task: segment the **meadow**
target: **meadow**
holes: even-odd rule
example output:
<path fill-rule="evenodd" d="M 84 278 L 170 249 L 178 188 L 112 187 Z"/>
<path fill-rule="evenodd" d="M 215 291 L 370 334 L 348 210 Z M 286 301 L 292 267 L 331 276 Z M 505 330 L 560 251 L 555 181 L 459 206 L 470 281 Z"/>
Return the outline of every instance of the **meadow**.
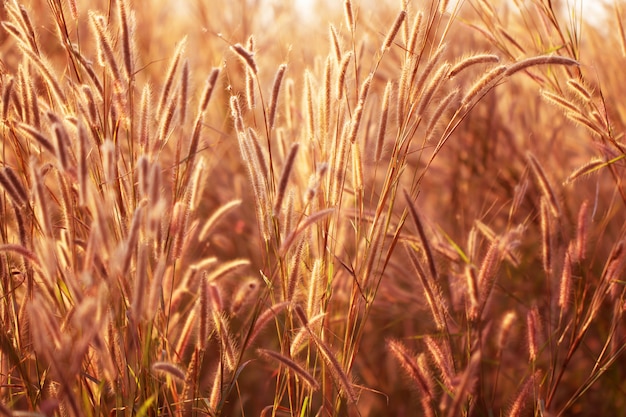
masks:
<path fill-rule="evenodd" d="M 368 0 L 318 1 L 314 13 L 305 15 L 289 0 L 134 1 L 130 0 L 9 0 L 0 4 L 0 321 L 0 416 L 547 416 L 626 415 L 625 312 L 626 205 L 625 168 L 626 85 L 622 75 L 626 62 L 625 3 L 615 0 L 601 19 L 585 16 L 579 3 L 551 0 L 378 1 Z"/>

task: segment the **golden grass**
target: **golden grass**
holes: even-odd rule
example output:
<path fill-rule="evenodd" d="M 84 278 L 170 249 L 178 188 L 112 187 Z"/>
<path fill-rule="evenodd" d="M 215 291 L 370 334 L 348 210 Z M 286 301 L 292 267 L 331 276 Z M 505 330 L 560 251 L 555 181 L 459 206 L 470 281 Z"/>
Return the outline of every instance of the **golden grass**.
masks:
<path fill-rule="evenodd" d="M 121 415 L 424 416 L 620 414 L 625 405 L 623 381 L 626 211 L 623 82 L 616 74 L 621 73 L 624 38 L 618 3 L 603 23 L 616 30 L 601 31 L 573 10 L 556 10 L 549 1 L 520 2 L 514 11 L 482 0 L 382 3 L 349 0 L 304 19 L 290 2 L 188 2 L 174 14 L 165 0 L 145 8 L 126 0 L 97 0 L 89 3 L 31 0 L 22 5 L 12 0 L 0 5 L 1 90 L 0 211 L 0 415 L 98 416 Z"/>

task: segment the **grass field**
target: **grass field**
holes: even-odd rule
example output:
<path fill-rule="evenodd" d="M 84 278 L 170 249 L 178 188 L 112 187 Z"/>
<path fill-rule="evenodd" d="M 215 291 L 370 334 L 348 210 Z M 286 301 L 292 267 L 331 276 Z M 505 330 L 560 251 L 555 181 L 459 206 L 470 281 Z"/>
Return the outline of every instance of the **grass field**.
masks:
<path fill-rule="evenodd" d="M 0 5 L 0 135 L 0 416 L 549 416 L 626 415 L 625 316 L 626 200 L 624 139 L 626 38 L 622 24 L 626 4 L 608 5 L 603 20 L 588 21 L 579 4 L 550 0 L 508 1 L 368 1 L 320 2 L 308 17 L 289 0 L 134 1 L 10 0 Z"/>

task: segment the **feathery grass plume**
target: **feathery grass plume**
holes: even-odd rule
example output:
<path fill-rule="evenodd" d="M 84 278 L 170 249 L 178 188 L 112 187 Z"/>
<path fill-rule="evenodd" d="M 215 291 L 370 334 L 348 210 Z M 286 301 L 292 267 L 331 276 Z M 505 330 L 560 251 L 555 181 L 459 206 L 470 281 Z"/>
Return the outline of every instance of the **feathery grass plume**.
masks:
<path fill-rule="evenodd" d="M 420 218 L 418 214 L 417 209 L 409 193 L 404 189 L 404 195 L 408 205 L 409 211 L 414 223 L 415 223 L 426 258 L 429 267 L 429 271 L 432 279 L 435 281 L 437 280 L 437 272 L 434 260 L 431 249 L 429 244 Z"/>
<path fill-rule="evenodd" d="M 412 248 L 407 243 L 405 246 L 406 252 L 412 265 L 417 273 L 417 276 L 424 290 L 424 293 L 436 326 L 439 331 L 445 331 L 446 327 L 446 323 L 444 313 L 440 309 L 443 305 L 442 300 L 438 293 L 438 289 L 435 283 L 431 284 L 427 277 L 426 273 L 422 267 L 420 261 Z"/>
<path fill-rule="evenodd" d="M 321 111 L 322 115 L 321 120 L 321 125 L 322 135 L 328 135 L 331 122 L 331 114 L 332 104 L 331 100 L 332 92 L 331 86 L 332 68 L 332 60 L 329 55 L 326 60 L 324 71 L 323 88 L 323 99 L 321 102 Z M 323 142 L 324 144 L 327 142 Z"/>
<path fill-rule="evenodd" d="M 444 386 L 448 389 L 452 389 L 452 383 L 454 375 L 454 364 L 452 359 L 446 346 L 442 346 L 436 342 L 435 338 L 427 335 L 424 340 L 429 353 L 440 372 Z"/>
<path fill-rule="evenodd" d="M 132 41 L 132 37 L 134 29 L 130 23 L 131 21 L 128 17 L 128 7 L 127 0 L 116 0 L 117 6 L 118 16 L 121 29 L 122 49 L 124 68 L 128 80 L 130 80 L 133 75 Z"/>
<path fill-rule="evenodd" d="M 496 276 L 497 269 L 499 268 L 501 260 L 500 245 L 500 239 L 494 239 L 490 244 L 487 252 L 483 258 L 478 274 L 477 279 L 479 298 L 480 305 L 479 314 L 480 315 L 491 293 Z"/>
<path fill-rule="evenodd" d="M 415 68 L 418 64 L 417 57 L 413 56 L 410 58 L 405 60 L 402 66 L 400 78 L 398 85 L 398 90 L 396 104 L 396 124 L 400 130 L 406 122 L 405 117 L 405 113 L 407 106 L 407 97 L 410 89 L 409 82 L 414 66 Z"/>
<path fill-rule="evenodd" d="M 231 96 L 230 101 L 231 117 L 233 118 L 234 124 L 236 130 L 239 135 L 245 135 L 245 130 L 241 108 L 237 96 Z"/>
<path fill-rule="evenodd" d="M 308 329 L 309 336 L 316 346 L 318 352 L 330 370 L 340 392 L 340 395 L 347 399 L 350 404 L 355 404 L 357 401 L 357 396 L 352 383 L 346 372 L 342 368 L 340 363 L 330 347 L 318 336 L 311 330 L 307 323 L 303 325 Z"/>
<path fill-rule="evenodd" d="M 9 195 L 16 205 L 20 206 L 28 202 L 28 196 L 25 190 L 13 172 L 9 167 L 5 167 L 0 170 L 0 184 Z M 14 180 L 11 180 L 13 176 Z"/>
<path fill-rule="evenodd" d="M 166 105 L 169 101 L 171 92 L 173 88 L 175 75 L 179 65 L 182 55 L 184 54 L 187 42 L 187 38 L 185 36 L 176 46 L 174 55 L 170 62 L 160 96 L 156 113 L 159 120 L 163 118 L 163 114 Z"/>
<path fill-rule="evenodd" d="M 182 393 L 182 416 L 192 416 L 193 409 L 197 408 L 197 403 L 199 396 L 199 379 L 201 368 L 201 355 L 199 349 L 194 349 L 191 359 L 186 371 L 185 376 Z"/>
<path fill-rule="evenodd" d="M 312 375 L 308 372 L 301 366 L 294 361 L 292 359 L 273 351 L 265 349 L 258 349 L 257 352 L 262 356 L 266 358 L 275 360 L 277 361 L 292 371 L 304 381 L 313 391 L 317 391 L 320 387 L 319 384 Z"/>
<path fill-rule="evenodd" d="M 522 177 L 519 181 L 514 188 L 514 193 L 513 200 L 510 207 L 509 212 L 509 219 L 512 219 L 514 215 L 518 211 L 524 200 L 528 187 L 527 171 L 526 170 Z"/>
<path fill-rule="evenodd" d="M 197 347 L 201 350 L 205 350 L 210 334 L 210 322 L 211 318 L 210 309 L 210 303 L 211 295 L 209 286 L 211 285 L 206 278 L 205 274 L 200 281 L 199 295 L 196 306 L 198 319 L 198 326 Z"/>
<path fill-rule="evenodd" d="M 574 253 L 576 262 L 580 262 L 586 258 L 587 237 L 588 231 L 588 222 L 587 218 L 589 205 L 586 199 L 581 205 L 578 213 L 576 233 L 575 247 L 575 251 Z"/>
<path fill-rule="evenodd" d="M 532 171 L 536 180 L 537 186 L 545 198 L 551 213 L 556 219 L 560 218 L 560 209 L 556 195 L 548 180 L 544 170 L 536 158 L 532 153 L 528 152 L 526 155 Z"/>
<path fill-rule="evenodd" d="M 444 114 L 458 98 L 460 91 L 457 87 L 451 91 L 443 98 L 439 102 L 439 103 L 431 115 L 427 126 L 425 130 L 426 143 L 431 142 L 435 135 L 437 131 L 437 126 L 441 119 Z"/>
<path fill-rule="evenodd" d="M 440 0 L 438 1 L 439 5 L 439 14 L 443 15 L 447 11 L 449 0 Z"/>
<path fill-rule="evenodd" d="M 604 159 L 598 158 L 593 158 L 593 159 L 581 166 L 574 170 L 567 178 L 564 182 L 565 185 L 569 184 L 573 182 L 582 177 L 590 175 L 607 166 L 609 164 Z"/>
<path fill-rule="evenodd" d="M 355 143 L 361 122 L 362 116 L 366 101 L 373 77 L 373 74 L 370 74 L 364 81 L 361 86 L 358 103 L 351 120 L 350 129 L 348 136 L 351 143 Z"/>
<path fill-rule="evenodd" d="M 332 208 L 323 209 L 313 213 L 299 222 L 294 231 L 289 234 L 285 239 L 282 244 L 279 250 L 280 254 L 284 255 L 294 242 L 297 236 L 299 236 L 302 232 L 306 230 L 312 225 L 325 218 L 336 211 L 335 207 L 330 207 Z"/>
<path fill-rule="evenodd" d="M 467 264 L 465 267 L 465 274 L 468 291 L 469 305 L 468 314 L 468 318 L 473 321 L 478 318 L 479 306 L 479 296 L 478 285 L 475 267 L 473 265 Z"/>
<path fill-rule="evenodd" d="M 307 128 L 306 133 L 308 139 L 312 141 L 315 137 L 315 120 L 314 116 L 313 95 L 312 79 L 313 77 L 312 73 L 307 68 L 304 75 L 304 87 L 303 106 L 305 110 L 305 124 Z"/>
<path fill-rule="evenodd" d="M 567 100 L 561 96 L 553 93 L 547 90 L 542 90 L 541 95 L 551 103 L 557 106 L 562 108 L 565 112 L 580 113 L 580 109 L 574 104 Z"/>
<path fill-rule="evenodd" d="M 600 126 L 596 125 L 594 122 L 598 122 L 594 119 L 592 120 L 585 116 L 581 115 L 579 111 L 574 112 L 566 112 L 566 117 L 576 123 L 587 128 L 589 132 L 601 138 L 605 138 L 605 133 L 603 129 L 605 125 L 603 121 Z"/>
<path fill-rule="evenodd" d="M 432 54 L 429 60 L 424 67 L 417 79 L 414 78 L 419 65 L 419 61 L 416 57 L 410 61 L 404 62 L 406 66 L 409 62 L 412 64 L 407 68 L 410 72 L 410 77 L 405 82 L 408 84 L 404 87 L 410 92 L 410 101 L 413 102 L 416 95 L 423 93 L 426 81 L 435 67 L 443 53 L 447 48 L 447 44 L 442 43 Z M 414 81 L 412 85 L 408 85 L 413 79 Z M 402 71 L 405 71 L 404 67 Z"/>
<path fill-rule="evenodd" d="M 389 106 L 391 91 L 393 87 L 393 83 L 390 81 L 388 81 L 383 95 L 383 99 L 381 105 L 381 113 L 378 130 L 376 144 L 375 155 L 375 159 L 378 163 L 381 161 L 387 124 L 388 120 Z"/>
<path fill-rule="evenodd" d="M 364 188 L 363 181 L 364 176 L 363 173 L 363 167 L 361 155 L 360 143 L 356 142 L 352 144 L 352 158 L 351 162 L 353 174 L 353 189 L 361 194 Z"/>
<path fill-rule="evenodd" d="M 447 414 L 448 417 L 454 417 L 462 414 L 461 405 L 464 402 L 468 402 L 472 400 L 472 396 L 476 382 L 476 372 L 480 369 L 481 355 L 481 350 L 476 350 L 471 355 L 466 368 L 460 376 L 456 376 L 457 381 L 455 381 L 456 391 L 454 394 L 454 400 L 452 404 L 449 408 Z M 460 381 L 457 380 L 460 377 Z"/>
<path fill-rule="evenodd" d="M 518 393 L 509 410 L 508 417 L 519 417 L 526 414 L 523 414 L 523 412 L 528 403 L 532 401 L 531 395 L 533 395 L 535 391 L 534 387 L 537 382 L 541 380 L 541 371 L 537 370 L 533 375 L 529 376 L 521 387 Z"/>
<path fill-rule="evenodd" d="M 157 313 L 163 297 L 163 281 L 167 267 L 165 259 L 163 257 L 159 257 L 158 261 L 155 267 L 150 284 L 149 289 L 147 311 L 146 315 L 149 320 L 153 320 Z"/>
<path fill-rule="evenodd" d="M 450 71 L 448 73 L 448 77 L 452 78 L 464 70 L 472 66 L 480 64 L 491 63 L 496 63 L 500 62 L 500 57 L 496 55 L 483 53 L 485 54 L 481 54 L 471 55 L 463 59 L 451 67 Z"/>
<path fill-rule="evenodd" d="M 319 190 L 322 181 L 327 172 L 329 167 L 328 163 L 324 162 L 324 163 L 319 164 L 315 174 L 311 175 L 307 189 L 303 198 L 305 205 L 310 205 L 313 201 Z M 291 230 L 290 228 L 285 230 Z"/>
<path fill-rule="evenodd" d="M 40 48 L 38 44 L 38 40 L 35 32 L 33 26 L 32 22 L 28 13 L 26 9 L 23 5 L 19 5 L 19 15 L 23 24 L 30 44 L 32 48 L 35 53 L 39 53 Z"/>
<path fill-rule="evenodd" d="M 27 260 L 31 261 L 37 265 L 41 264 L 35 253 L 30 250 L 22 245 L 18 244 L 0 244 L 0 253 L 5 252 L 10 252 L 15 253 L 21 256 Z"/>
<path fill-rule="evenodd" d="M 346 22 L 348 28 L 352 33 L 354 30 L 354 25 L 355 23 L 354 18 L 354 14 L 351 0 L 345 0 L 344 3 L 344 11 Z"/>
<path fill-rule="evenodd" d="M 383 52 L 387 49 L 389 49 L 395 38 L 397 34 L 407 15 L 406 10 L 401 10 L 396 18 L 383 43 L 381 49 Z"/>
<path fill-rule="evenodd" d="M 528 343 L 529 357 L 530 362 L 535 362 L 539 353 L 539 333 L 540 319 L 539 312 L 536 306 L 528 310 L 526 319 Z"/>
<path fill-rule="evenodd" d="M 231 49 L 240 59 L 252 72 L 256 76 L 258 73 L 258 69 L 256 61 L 254 58 L 254 53 L 245 48 L 240 44 L 238 43 L 230 47 Z"/>
<path fill-rule="evenodd" d="M 572 273 L 572 257 L 571 253 L 575 247 L 571 244 L 565 252 L 565 257 L 563 263 L 563 268 L 560 281 L 559 292 L 558 305 L 560 309 L 560 315 L 562 316 L 567 313 L 569 306 L 570 297 L 571 293 Z"/>
<path fill-rule="evenodd" d="M 407 45 L 407 50 L 409 54 L 415 54 L 415 50 L 417 46 L 419 36 L 421 32 L 421 26 L 423 18 L 423 11 L 418 11 L 414 19 L 413 24 L 410 31 L 409 39 Z"/>
<path fill-rule="evenodd" d="M 320 311 L 318 311 L 320 304 L 320 294 L 323 284 L 323 276 L 324 262 L 322 258 L 316 258 L 313 265 L 309 278 L 309 282 L 307 294 L 307 299 L 306 312 L 308 317 L 313 317 Z"/>
<path fill-rule="evenodd" d="M 237 359 L 239 356 L 238 352 L 239 350 L 236 342 L 231 332 L 228 320 L 225 315 L 220 313 L 217 309 L 212 309 L 213 317 L 214 327 L 219 338 L 221 349 L 221 359 L 227 369 L 231 371 L 234 371 L 237 364 Z"/>
<path fill-rule="evenodd" d="M 141 93 L 141 101 L 139 113 L 139 145 L 141 153 L 147 153 L 150 145 L 150 125 L 148 122 L 150 118 L 150 110 L 152 99 L 152 89 L 150 88 L 150 84 L 146 84 Z"/>
<path fill-rule="evenodd" d="M 177 366 L 171 363 L 158 361 L 152 364 L 151 368 L 153 372 L 164 373 L 173 377 L 182 382 L 185 380 L 185 372 Z"/>
<path fill-rule="evenodd" d="M 102 15 L 92 10 L 91 9 L 88 13 L 93 30 L 97 41 L 98 51 L 98 56 L 100 65 L 108 69 L 113 79 L 119 81 L 123 80 L 112 45 L 106 26 L 105 19 Z"/>
<path fill-rule="evenodd" d="M 56 150 L 54 145 L 40 132 L 33 127 L 22 123 L 17 122 L 16 127 L 26 133 L 30 136 L 37 141 L 37 143 L 49 152 L 54 155 L 56 155 Z"/>
<path fill-rule="evenodd" d="M 589 115 L 594 122 L 601 128 L 599 129 L 607 129 L 607 130 L 611 128 L 611 124 L 608 119 L 606 115 L 607 114 L 601 115 L 598 111 L 594 110 L 589 113 Z M 624 149 L 623 146 L 621 146 L 615 142 L 614 145 L 617 146 L 623 153 Z"/>
<path fill-rule="evenodd" d="M 277 195 L 276 196 L 274 207 L 274 216 L 278 216 L 282 207 L 282 203 L 284 198 L 288 182 L 294 163 L 296 157 L 299 149 L 299 143 L 295 142 L 291 147 L 288 155 L 285 161 L 279 182 Z"/>
<path fill-rule="evenodd" d="M 541 55 L 543 56 L 530 57 L 514 63 L 508 66 L 505 73 L 506 76 L 510 76 L 517 72 L 524 70 L 530 67 L 541 65 L 551 65 L 578 66 L 580 65 L 578 61 L 574 59 L 556 55 Z"/>
<path fill-rule="evenodd" d="M 477 80 L 470 88 L 466 93 L 461 101 L 463 106 L 467 106 L 480 94 L 486 91 L 494 86 L 496 82 L 500 80 L 506 73 L 507 68 L 506 65 L 500 65 L 493 68 Z"/>
<path fill-rule="evenodd" d="M 306 338 L 310 339 L 309 334 L 309 329 L 321 327 L 316 324 L 319 323 L 321 324 L 322 320 L 326 317 L 326 313 L 320 313 L 313 316 L 308 320 L 308 326 L 302 326 L 291 340 L 290 351 L 290 355 L 294 357 L 300 352 L 304 350 L 302 348 Z"/>
<path fill-rule="evenodd" d="M 37 55 L 29 49 L 25 49 L 22 45 L 18 44 L 22 52 L 29 58 L 32 65 L 33 63 L 54 93 L 60 104 L 66 104 L 66 96 L 57 78 L 54 74 L 50 64 L 41 56 Z"/>
<path fill-rule="evenodd" d="M 157 145 L 156 150 L 159 151 L 165 146 L 172 131 L 171 127 L 174 116 L 179 109 L 179 103 L 180 91 L 177 91 L 177 94 L 169 99 L 167 106 L 164 111 L 160 118 L 160 121 L 156 137 L 157 137 Z"/>
<path fill-rule="evenodd" d="M 450 67 L 450 63 L 443 63 L 437 71 L 432 77 L 430 81 L 426 86 L 422 92 L 421 96 L 416 109 L 416 114 L 422 118 L 425 109 L 427 105 L 431 104 L 431 99 L 446 77 Z"/>
<path fill-rule="evenodd" d="M 186 201 L 179 200 L 174 205 L 170 225 L 169 235 L 171 240 L 170 251 L 170 260 L 174 261 L 180 259 L 182 255 L 182 251 L 184 236 L 187 231 L 187 225 L 188 215 L 190 208 Z"/>
<path fill-rule="evenodd" d="M 262 148 L 261 142 L 255 130 L 251 128 L 247 128 L 247 145 L 250 149 L 247 152 L 250 153 L 252 160 L 252 164 L 254 167 L 254 174 L 259 172 L 262 174 L 256 181 L 260 184 L 266 184 L 270 176 L 268 165 L 267 157 L 263 147 Z"/>
<path fill-rule="evenodd" d="M 248 110 L 252 111 L 256 107 L 255 84 L 255 74 L 246 64 L 245 69 L 245 88 L 246 102 Z M 247 50 L 254 54 L 255 42 L 254 36 L 251 35 L 248 39 L 247 44 Z"/>
<path fill-rule="evenodd" d="M 284 299 L 290 302 L 293 302 L 293 300 L 298 282 L 300 277 L 300 267 L 303 254 L 305 250 L 306 239 L 300 239 L 291 256 L 292 260 L 292 265 L 287 277 L 286 287 L 283 287 L 286 289 L 286 293 L 284 293 Z"/>
<path fill-rule="evenodd" d="M 146 243 L 141 243 L 137 254 L 136 270 L 134 275 L 136 279 L 134 284 L 134 288 L 131 308 L 131 312 L 135 320 L 139 321 L 144 319 L 146 317 L 145 312 L 145 306 L 146 290 L 148 287 L 148 276 L 147 266 L 149 254 Z M 127 248 L 127 252 L 130 252 L 130 248 Z"/>
<path fill-rule="evenodd" d="M 497 339 L 498 356 L 501 356 L 503 350 L 509 338 L 513 323 L 517 317 L 516 313 L 513 311 L 508 311 L 504 316 L 501 322 L 500 329 Z"/>
<path fill-rule="evenodd" d="M 43 167 L 38 166 L 37 162 L 33 156 L 30 161 L 30 170 L 31 180 L 34 186 L 34 206 L 39 210 L 35 209 L 36 216 L 36 220 L 42 228 L 44 235 L 51 237 L 54 236 L 54 232 L 52 224 L 50 208 L 48 204 L 50 200 L 46 194 L 46 191 L 44 181 Z"/>
<path fill-rule="evenodd" d="M 279 96 L 280 90 L 285 73 L 287 68 L 287 64 L 281 64 L 275 76 L 272 91 L 269 108 L 269 127 L 271 130 L 274 126 Z"/>
<path fill-rule="evenodd" d="M 178 95 L 178 111 L 180 124 L 183 125 L 185 124 L 187 113 L 187 106 L 189 98 L 188 95 L 190 71 L 189 68 L 189 63 L 186 58 L 183 63 L 181 74 L 180 91 Z"/>
<path fill-rule="evenodd" d="M 353 55 L 351 50 L 344 55 L 339 64 L 339 67 L 336 87 L 336 91 L 337 99 L 339 100 L 343 99 L 345 83 L 345 81 L 347 74 L 348 66 Z"/>
<path fill-rule="evenodd" d="M 209 398 L 209 405 L 211 410 L 218 410 L 218 408 L 222 399 L 223 373 L 223 368 L 219 362 L 216 366 L 215 375 L 214 373 L 213 381 Z"/>
<path fill-rule="evenodd" d="M 77 124 L 78 136 L 78 146 L 79 150 L 78 155 L 78 181 L 79 201 L 79 205 L 83 207 L 87 205 L 89 194 L 88 182 L 89 162 L 89 153 L 90 155 L 88 134 L 84 123 L 82 119 L 79 119 Z"/>
<path fill-rule="evenodd" d="M 66 146 L 69 145 L 69 138 L 65 129 L 61 124 L 54 122 L 51 128 L 54 132 L 55 137 L 56 141 L 55 142 L 56 154 L 60 164 L 61 168 L 65 171 L 69 171 L 69 156 L 67 152 Z"/>
<path fill-rule="evenodd" d="M 237 259 L 225 262 L 224 262 L 216 269 L 210 272 L 207 277 L 207 282 L 212 283 L 225 276 L 229 274 L 234 273 L 245 267 L 250 266 L 250 261 L 246 259 Z"/>
<path fill-rule="evenodd" d="M 200 114 L 206 111 L 210 100 L 215 89 L 220 72 L 220 68 L 212 68 L 212 69 L 207 79 L 205 88 L 201 96 L 201 100 L 199 102 L 198 113 Z"/>
<path fill-rule="evenodd" d="M 552 271 L 552 255 L 553 251 L 552 244 L 552 237 L 550 213 L 549 211 L 548 204 L 545 198 L 541 198 L 540 207 L 540 221 L 542 241 L 542 253 L 543 269 L 547 276 L 550 276 Z"/>
<path fill-rule="evenodd" d="M 268 306 L 268 308 L 260 314 L 254 323 L 253 327 L 250 331 L 249 337 L 247 338 L 246 343 L 243 347 L 245 349 L 250 346 L 254 343 L 261 332 L 270 321 L 283 311 L 291 304 L 289 301 L 284 301 L 279 303 L 272 306 Z"/>
<path fill-rule="evenodd" d="M 2 97 L 2 120 L 6 121 L 8 118 L 8 113 L 11 101 L 11 97 L 15 80 L 12 76 L 4 86 Z"/>
<path fill-rule="evenodd" d="M 230 306 L 230 312 L 233 316 L 237 316 L 241 312 L 242 308 L 248 305 L 256 299 L 255 295 L 259 292 L 260 287 L 258 279 L 252 277 L 248 277 L 243 281 L 233 293 L 232 300 Z"/>
<path fill-rule="evenodd" d="M 338 64 L 341 60 L 342 55 L 341 48 L 339 38 L 339 36 L 335 27 L 331 22 L 329 25 L 329 31 L 332 51 Z"/>
<path fill-rule="evenodd" d="M 403 343 L 397 340 L 387 340 L 387 349 L 389 349 L 402 368 L 416 384 L 419 392 L 430 400 L 434 398 L 433 393 L 427 380 L 428 376 L 420 366 L 419 362 L 415 361 L 414 356 L 406 347 Z"/>
<path fill-rule="evenodd" d="M 583 84 L 582 80 L 578 80 L 572 78 L 567 81 L 568 86 L 582 101 L 586 103 L 592 101 L 592 95 L 588 87 Z"/>
<path fill-rule="evenodd" d="M 28 76 L 30 75 L 26 75 L 27 70 L 24 65 L 19 65 L 18 70 L 18 90 L 21 94 L 21 103 L 24 103 L 21 107 L 22 116 L 22 120 L 28 124 L 33 124 L 33 116 L 31 107 L 27 104 L 29 103 L 28 96 L 29 84 L 26 80 L 31 77 Z"/>
<path fill-rule="evenodd" d="M 32 124 L 36 129 L 40 130 L 41 128 L 40 112 L 37 92 L 33 83 L 33 76 L 31 75 L 32 71 L 29 65 L 29 74 L 27 75 L 29 82 L 27 82 L 25 86 L 27 91 L 27 104 L 25 107 L 29 108 L 32 115 Z"/>
<path fill-rule="evenodd" d="M 243 200 L 237 199 L 224 204 L 217 209 L 210 217 L 202 228 L 198 238 L 199 241 L 203 241 L 206 240 L 217 225 L 225 216 L 233 210 L 241 205 L 242 201 Z"/>

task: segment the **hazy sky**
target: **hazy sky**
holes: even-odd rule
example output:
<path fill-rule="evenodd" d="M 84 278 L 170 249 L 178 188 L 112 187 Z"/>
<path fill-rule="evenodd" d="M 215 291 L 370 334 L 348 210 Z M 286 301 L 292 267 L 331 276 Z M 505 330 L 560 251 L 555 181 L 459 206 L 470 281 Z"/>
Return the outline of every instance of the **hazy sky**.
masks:
<path fill-rule="evenodd" d="M 602 15 L 604 6 L 606 4 L 606 0 L 565 0 L 565 4 L 569 7 L 575 6 L 578 11 L 582 5 L 583 15 L 586 20 L 593 19 L 597 19 Z M 311 15 L 314 11 L 314 5 L 318 0 L 295 0 L 299 7 L 303 16 Z M 353 0 L 358 7 L 359 0 Z M 343 1 L 335 0 L 339 3 L 343 4 Z M 401 0 L 396 0 L 399 5 Z M 453 4 L 453 1 L 449 2 Z"/>

